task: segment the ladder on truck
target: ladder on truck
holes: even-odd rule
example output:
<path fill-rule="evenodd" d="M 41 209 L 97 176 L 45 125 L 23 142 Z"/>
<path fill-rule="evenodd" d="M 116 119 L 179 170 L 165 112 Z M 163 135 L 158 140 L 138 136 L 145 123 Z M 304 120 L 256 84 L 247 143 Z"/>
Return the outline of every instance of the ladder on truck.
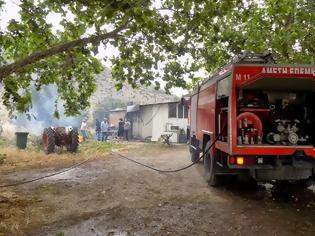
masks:
<path fill-rule="evenodd" d="M 218 75 L 224 74 L 224 73 L 232 68 L 233 64 L 276 64 L 276 62 L 271 52 L 267 52 L 259 54 L 251 53 L 246 51 L 236 56 L 226 64 L 220 67 L 219 72 L 214 74 L 220 74 Z M 212 78 L 216 76 L 214 76 L 209 77 Z"/>

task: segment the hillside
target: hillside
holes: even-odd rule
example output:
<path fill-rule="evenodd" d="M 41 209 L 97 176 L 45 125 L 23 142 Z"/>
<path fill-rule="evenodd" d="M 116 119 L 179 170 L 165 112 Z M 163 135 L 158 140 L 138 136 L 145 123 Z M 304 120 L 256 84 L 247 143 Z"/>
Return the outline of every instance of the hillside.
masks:
<path fill-rule="evenodd" d="M 80 117 L 67 117 L 62 114 L 62 104 L 60 104 L 60 109 L 61 113 L 59 121 L 53 117 L 54 105 L 55 98 L 58 96 L 56 87 L 52 85 L 44 88 L 39 92 L 33 91 L 33 103 L 30 112 L 37 119 L 28 120 L 25 114 L 21 114 L 17 116 L 17 119 L 9 119 L 8 114 L 1 101 L 0 104 L 0 135 L 9 136 L 14 137 L 14 132 L 19 131 L 25 131 L 39 135 L 45 127 L 54 126 L 64 126 L 68 125 L 79 126 L 80 122 L 81 122 Z M 121 100 L 121 104 L 127 104 L 128 102 L 132 102 L 136 104 L 146 104 L 158 102 L 175 101 L 173 100 L 179 99 L 175 96 L 167 95 L 162 91 L 157 91 L 152 88 L 145 87 L 138 89 L 132 89 L 132 87 L 128 85 L 124 86 L 121 91 L 116 91 L 115 87 L 115 83 L 111 78 L 110 70 L 106 68 L 102 73 L 97 76 L 97 87 L 96 91 L 91 98 L 91 106 L 88 110 L 87 114 L 89 118 L 89 123 L 93 126 L 95 112 L 100 113 L 102 117 L 106 109 L 104 105 L 109 102 L 110 98 L 116 100 Z"/>
<path fill-rule="evenodd" d="M 110 70 L 106 68 L 103 72 L 97 76 L 97 88 L 91 99 L 91 104 L 100 104 L 105 98 L 109 98 L 120 99 L 124 101 L 131 102 L 138 104 L 148 104 L 158 102 L 175 101 L 178 97 L 171 95 L 167 95 L 163 90 L 158 90 L 158 91 L 151 87 L 143 87 L 138 89 L 134 89 L 129 85 L 124 85 L 121 91 L 116 91 L 115 86 L 115 82 L 111 78 Z"/>

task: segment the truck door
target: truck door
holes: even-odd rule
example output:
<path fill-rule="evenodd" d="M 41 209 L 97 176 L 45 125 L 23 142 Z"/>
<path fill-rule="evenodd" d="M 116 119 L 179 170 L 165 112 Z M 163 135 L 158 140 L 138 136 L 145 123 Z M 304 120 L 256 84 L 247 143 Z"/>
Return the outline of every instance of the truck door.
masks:
<path fill-rule="evenodd" d="M 197 132 L 197 112 L 198 102 L 199 92 L 199 88 L 198 86 L 198 91 L 192 96 L 191 101 L 190 122 L 190 131 L 191 137 L 196 136 Z"/>
<path fill-rule="evenodd" d="M 229 107 L 229 97 L 231 89 L 231 78 L 232 77 L 228 76 L 217 82 L 218 83 L 217 87 L 216 106 L 216 133 L 222 132 L 222 137 L 221 135 L 220 140 L 220 141 L 227 142 L 228 142 L 228 133 L 229 127 L 228 128 Z M 222 131 L 224 129 L 223 133 Z"/>

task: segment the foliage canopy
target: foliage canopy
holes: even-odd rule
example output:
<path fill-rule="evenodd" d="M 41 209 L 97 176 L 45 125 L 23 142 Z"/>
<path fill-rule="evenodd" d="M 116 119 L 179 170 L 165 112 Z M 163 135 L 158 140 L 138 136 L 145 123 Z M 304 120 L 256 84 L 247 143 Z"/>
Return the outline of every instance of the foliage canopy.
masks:
<path fill-rule="evenodd" d="M 187 87 L 187 82 L 196 82 L 195 72 L 202 69 L 211 74 L 234 55 L 246 50 L 259 53 L 270 49 L 280 63 L 315 63 L 315 2 L 311 0 L 268 0 L 264 1 L 250 0 L 197 0 L 193 1 L 179 0 L 146 1 L 142 0 L 79 0 L 75 1 L 63 0 L 20 0 L 20 19 L 11 19 L 6 28 L 0 31 L 0 82 L 4 86 L 3 103 L 9 110 L 23 112 L 28 110 L 32 102 L 31 86 L 39 90 L 50 83 L 58 86 L 59 100 L 64 100 L 65 114 L 74 115 L 89 106 L 89 98 L 95 89 L 95 75 L 102 70 L 102 63 L 96 57 L 99 47 L 113 46 L 120 54 L 109 58 L 105 56 L 103 60 L 112 60 L 112 77 L 117 83 L 116 88 L 120 89 L 125 82 L 134 86 L 154 84 L 159 89 L 161 78 L 165 83 L 165 88 L 168 92 L 173 87 Z M 58 27 L 52 25 L 49 20 L 53 15 L 58 23 Z M 0 15 L 5 2 L 0 0 Z"/>

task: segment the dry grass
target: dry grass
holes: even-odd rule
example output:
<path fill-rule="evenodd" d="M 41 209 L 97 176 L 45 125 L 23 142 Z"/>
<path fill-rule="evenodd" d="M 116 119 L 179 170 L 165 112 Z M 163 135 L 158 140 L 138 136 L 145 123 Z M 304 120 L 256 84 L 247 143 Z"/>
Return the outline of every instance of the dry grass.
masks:
<path fill-rule="evenodd" d="M 26 150 L 20 150 L 15 147 L 12 142 L 6 142 L 2 140 L 0 143 L 0 153 L 4 158 L 3 162 L 0 166 L 0 172 L 3 173 L 10 172 L 17 169 L 26 169 L 48 167 L 63 167 L 71 165 L 79 162 L 85 159 L 94 159 L 101 158 L 109 154 L 112 149 L 117 149 L 121 150 L 129 147 L 127 144 L 104 142 L 89 141 L 84 143 L 80 145 L 78 153 L 68 153 L 65 149 L 57 148 L 56 153 L 47 155 L 43 151 L 40 146 L 32 144 L 30 141 Z"/>
<path fill-rule="evenodd" d="M 104 154 L 105 153 L 110 153 L 112 149 L 123 149 L 128 147 L 128 144 L 122 143 L 116 143 L 108 141 L 108 142 L 89 141 L 82 144 L 79 153 L 82 155 L 90 155 L 99 156 Z"/>
<path fill-rule="evenodd" d="M 46 155 L 43 151 L 35 138 L 28 140 L 28 145 L 26 150 L 20 150 L 15 147 L 15 141 L 11 142 L 4 140 L 0 140 L 0 154 L 5 155 L 4 163 L 0 165 L 0 171 L 1 175 L 5 175 L 7 173 L 15 173 L 19 171 L 46 168 L 51 168 L 57 171 L 87 159 L 98 159 L 106 157 L 112 149 L 120 151 L 127 149 L 133 149 L 141 147 L 141 145 L 124 143 L 104 142 L 88 141 L 80 144 L 78 153 L 69 153 L 61 149 L 57 149 L 58 153 Z M 50 213 L 56 209 L 51 205 L 46 205 L 41 198 L 38 198 L 36 194 L 32 195 L 20 195 L 13 189 L 8 188 L 2 190 L 0 194 L 0 236 L 9 235 L 24 235 L 23 228 L 28 227 L 32 227 L 32 224 L 36 226 L 37 215 L 45 215 L 45 212 Z M 6 184 L 8 183 L 0 181 L 0 185 Z M 6 234 L 2 232 L 10 232 L 10 234 Z"/>

